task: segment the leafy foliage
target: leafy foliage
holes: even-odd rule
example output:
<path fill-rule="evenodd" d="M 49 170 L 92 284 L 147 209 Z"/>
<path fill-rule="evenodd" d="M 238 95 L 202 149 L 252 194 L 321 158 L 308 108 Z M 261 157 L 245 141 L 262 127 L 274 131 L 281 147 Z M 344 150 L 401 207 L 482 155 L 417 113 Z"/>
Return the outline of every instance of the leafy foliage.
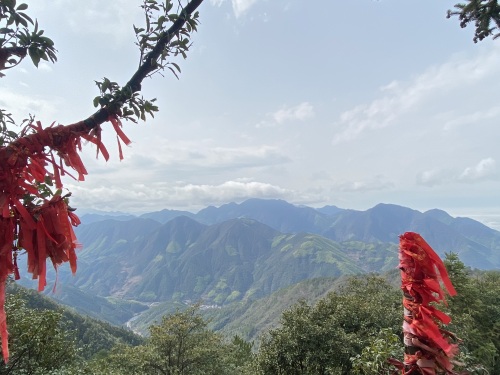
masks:
<path fill-rule="evenodd" d="M 9 286 L 9 297 L 14 301 L 21 301 L 16 304 L 21 304 L 26 311 L 34 311 L 33 314 L 48 312 L 59 315 L 61 324 L 68 333 L 69 345 L 75 346 L 78 356 L 84 359 L 89 359 L 107 352 L 117 345 L 123 345 L 134 346 L 142 343 L 143 339 L 132 332 L 105 322 L 80 315 L 70 309 L 64 308 L 50 299 L 32 290 L 25 289 L 13 283 Z M 28 318 L 30 314 L 25 315 Z"/>
<path fill-rule="evenodd" d="M 494 40 L 500 36 L 500 32 L 498 32 L 500 25 L 500 6 L 497 0 L 467 0 L 467 3 L 459 3 L 454 6 L 455 11 L 449 10 L 448 13 L 448 19 L 452 16 L 458 16 L 462 28 L 467 27 L 470 23 L 474 23 L 475 27 L 475 32 L 473 40 L 476 43 L 492 35 Z"/>
<path fill-rule="evenodd" d="M 112 111 L 119 111 L 122 118 L 136 122 L 140 119 L 146 122 L 146 113 L 154 117 L 154 112 L 158 112 L 158 107 L 154 103 L 156 99 L 149 101 L 141 97 L 137 92 L 133 92 L 129 86 L 122 88 L 115 82 L 113 82 L 106 78 L 101 81 L 96 81 L 96 84 L 100 92 L 100 96 L 95 97 L 93 101 L 94 107 L 108 108 Z"/>
<path fill-rule="evenodd" d="M 92 320 L 81 317 L 72 323 L 67 311 L 47 310 L 55 306 L 52 302 L 35 293 L 24 291 L 9 298 L 9 309 L 14 308 L 12 317 L 20 324 L 11 328 L 12 341 L 19 343 L 11 347 L 14 359 L 22 342 L 33 348 L 31 357 L 22 356 L 17 362 L 23 366 L 11 374 L 25 374 L 28 367 L 32 374 L 69 375 L 168 374 L 211 374 L 232 375 L 297 374 L 388 375 L 392 371 L 385 359 L 392 358 L 400 359 L 402 354 L 401 329 L 402 313 L 400 291 L 380 277 L 371 275 L 349 279 L 314 305 L 301 301 L 282 313 L 280 327 L 270 330 L 264 335 L 260 349 L 236 335 L 230 340 L 209 328 L 208 321 L 203 318 L 198 305 L 164 316 L 160 323 L 150 327 L 150 337 L 144 340 L 104 340 L 101 331 L 108 329 L 105 325 L 88 325 Z M 500 284 L 500 272 L 474 272 L 464 266 L 455 254 L 449 254 L 446 261 L 450 276 L 460 294 L 448 301 L 452 322 L 449 329 L 463 339 L 457 370 L 466 370 L 471 374 L 496 374 L 498 370 L 498 339 Z M 49 336 L 35 336 L 30 330 L 32 322 L 48 328 Z M 68 360 L 50 367 L 47 363 L 58 355 L 69 351 Z M 259 349 L 254 355 L 251 349 Z M 52 337 L 48 345 L 47 337 Z M 119 328 L 115 328 L 118 337 Z"/>
<path fill-rule="evenodd" d="M 93 103 L 95 107 L 107 108 L 111 113 L 119 113 L 120 117 L 135 122 L 139 120 L 146 121 L 146 114 L 153 116 L 159 109 L 154 103 L 156 99 L 146 100 L 137 94 L 141 87 L 140 82 L 134 79 L 139 72 L 145 77 L 149 77 L 166 69 L 170 70 L 177 78 L 181 70 L 179 65 L 170 60 L 180 55 L 185 59 L 191 44 L 190 37 L 193 32 L 197 31 L 199 13 L 195 12 L 191 14 L 179 2 L 176 10 L 172 12 L 174 5 L 173 0 L 166 0 L 162 2 L 154 0 L 144 0 L 141 6 L 145 15 L 145 23 L 144 27 L 133 26 L 137 41 L 136 42 L 140 52 L 139 68 L 136 74 L 126 85 L 122 87 L 106 78 L 101 81 L 95 81 L 101 94 L 93 99 Z M 179 21 L 185 22 L 185 26 L 179 28 L 174 32 L 170 29 Z"/>
<path fill-rule="evenodd" d="M 459 360 L 465 363 L 465 369 L 471 373 L 484 374 L 495 374 L 500 373 L 500 272 L 496 271 L 483 272 L 478 274 L 465 267 L 456 254 L 447 254 L 445 263 L 449 271 L 450 278 L 456 287 L 458 295 L 449 301 L 449 307 L 452 320 L 449 329 L 462 339 L 461 350 L 462 356 Z"/>
<path fill-rule="evenodd" d="M 233 303 L 218 309 L 208 309 L 203 311 L 203 315 L 210 319 L 210 327 L 229 336 L 238 335 L 247 340 L 253 342 L 258 346 L 260 338 L 263 334 L 271 329 L 276 328 L 283 312 L 302 300 L 309 304 L 314 304 L 325 297 L 331 292 L 336 290 L 347 281 L 345 277 L 337 278 L 325 278 L 327 277 L 305 280 L 293 285 L 279 290 L 265 297 L 254 300 L 249 300 Z"/>
<path fill-rule="evenodd" d="M 145 15 L 145 27 L 141 28 L 134 26 L 137 41 L 136 44 L 139 48 L 140 52 L 140 64 L 145 63 L 148 53 L 153 50 L 157 41 L 164 37 L 165 24 L 177 21 L 181 17 L 186 15 L 179 14 L 179 8 L 174 12 L 170 12 L 175 5 L 171 0 L 164 3 L 159 3 L 153 0 L 145 0 L 141 7 L 144 11 Z M 195 12 L 192 17 L 187 18 L 186 29 L 179 31 L 176 41 L 170 43 L 169 49 L 165 49 L 162 53 L 159 60 L 156 65 L 157 71 L 167 68 L 177 77 L 177 73 L 181 72 L 179 65 L 171 61 L 167 61 L 167 57 L 180 55 L 185 59 L 190 46 L 190 33 L 197 30 L 199 13 Z"/>
<path fill-rule="evenodd" d="M 63 368 L 69 365 L 76 359 L 77 351 L 72 330 L 68 329 L 60 312 L 47 310 L 30 309 L 20 294 L 10 294 L 6 303 L 10 336 L 10 349 L 11 353 L 9 362 L 0 366 L 0 374 L 21 374 L 44 375 L 53 370 Z"/>
<path fill-rule="evenodd" d="M 258 374 L 329 374 L 384 375 L 393 374 L 394 370 L 387 362 L 388 358 L 400 359 L 402 355 L 401 328 L 402 312 L 400 306 L 399 290 L 372 277 L 365 279 L 353 279 L 339 292 L 332 293 L 313 307 L 302 301 L 282 314 L 281 327 L 269 331 L 257 355 Z M 452 322 L 448 328 L 462 339 L 455 369 L 473 374 L 499 374 L 499 325 L 500 271 L 479 272 L 467 269 L 455 254 L 447 254 L 446 264 L 459 295 L 448 301 Z"/>
<path fill-rule="evenodd" d="M 400 338 L 389 329 L 384 327 L 377 335 L 372 337 L 371 340 L 365 348 L 363 348 L 362 352 L 351 359 L 353 366 L 352 371 L 353 375 L 390 375 L 394 374 L 394 368 L 386 361 L 390 358 L 403 358 L 403 347 Z"/>
<path fill-rule="evenodd" d="M 24 12 L 29 6 L 24 3 L 17 5 L 15 0 L 2 0 L 0 3 L 0 70 L 9 69 L 18 65 L 28 54 L 34 65 L 38 67 L 40 60 L 55 62 L 57 60 L 54 42 L 49 38 L 44 35 L 44 30 L 40 30 L 37 20 L 33 21 L 31 17 Z M 0 73 L 0 77 L 5 74 Z"/>
<path fill-rule="evenodd" d="M 110 356 L 94 363 L 94 367 L 107 374 L 121 373 L 132 374 L 200 375 L 209 374 L 241 374 L 244 367 L 248 365 L 252 356 L 250 345 L 236 336 L 231 343 L 226 343 L 222 336 L 207 328 L 207 323 L 199 314 L 197 305 L 184 311 L 164 316 L 161 323 L 150 328 L 150 337 L 145 344 L 137 347 L 117 347 Z"/>
<path fill-rule="evenodd" d="M 340 292 L 333 292 L 314 306 L 301 302 L 282 314 L 281 327 L 270 331 L 268 336 L 263 340 L 258 356 L 259 367 L 262 374 L 348 374 L 352 367 L 351 357 L 358 355 L 371 342 L 371 338 L 379 333 L 381 329 L 388 328 L 395 333 L 400 331 L 401 318 L 400 293 L 378 277 L 369 277 L 365 279 L 352 279 Z"/>

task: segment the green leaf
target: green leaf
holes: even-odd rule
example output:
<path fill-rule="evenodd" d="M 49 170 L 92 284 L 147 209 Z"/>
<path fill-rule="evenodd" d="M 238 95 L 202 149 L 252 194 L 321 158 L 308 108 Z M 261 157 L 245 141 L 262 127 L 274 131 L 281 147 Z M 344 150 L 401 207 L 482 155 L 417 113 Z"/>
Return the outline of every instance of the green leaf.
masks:
<path fill-rule="evenodd" d="M 104 92 L 108 90 L 110 86 L 110 81 L 106 78 L 105 78 L 102 84 L 101 91 Z"/>
<path fill-rule="evenodd" d="M 140 117 L 140 113 L 139 110 L 136 105 L 132 104 L 132 108 L 136 117 Z"/>
<path fill-rule="evenodd" d="M 181 69 L 179 65 L 173 62 L 171 62 L 171 66 L 172 65 L 176 68 L 179 73 L 181 73 Z"/>
<path fill-rule="evenodd" d="M 19 12 L 18 14 L 32 24 L 34 24 L 34 23 L 31 17 L 30 17 L 26 14 L 22 12 Z"/>
<path fill-rule="evenodd" d="M 35 47 L 34 46 L 30 46 L 28 50 L 29 55 L 32 60 L 33 63 L 37 68 L 41 57 L 40 55 L 40 51 Z"/>
<path fill-rule="evenodd" d="M 28 8 L 28 5 L 24 3 L 20 4 L 16 9 L 16 11 L 20 11 L 25 10 Z"/>
<path fill-rule="evenodd" d="M 146 30 L 143 28 L 139 28 L 134 25 L 133 24 L 134 31 L 137 35 L 138 34 L 142 32 Z"/>
<path fill-rule="evenodd" d="M 168 69 L 173 73 L 175 77 L 179 80 L 179 78 L 176 71 L 172 68 L 169 66 L 168 65 Z"/>
<path fill-rule="evenodd" d="M 20 24 L 24 26 L 24 27 L 28 27 L 28 23 L 24 18 L 18 17 L 16 19 L 16 25 Z"/>
<path fill-rule="evenodd" d="M 45 176 L 45 178 L 44 183 L 49 186 L 53 186 L 53 181 L 51 177 L 49 176 Z"/>
<path fill-rule="evenodd" d="M 42 41 L 45 45 L 49 46 L 53 46 L 54 44 L 54 43 L 50 38 L 46 37 L 40 37 L 40 41 Z"/>

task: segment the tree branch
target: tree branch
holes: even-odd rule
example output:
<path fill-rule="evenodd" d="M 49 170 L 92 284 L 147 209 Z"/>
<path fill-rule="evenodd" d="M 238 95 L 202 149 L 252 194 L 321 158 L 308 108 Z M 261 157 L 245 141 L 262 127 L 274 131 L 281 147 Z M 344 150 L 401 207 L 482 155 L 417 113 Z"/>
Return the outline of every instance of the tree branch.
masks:
<path fill-rule="evenodd" d="M 11 56 L 16 56 L 22 60 L 27 54 L 27 48 L 25 47 L 3 47 L 5 48 L 0 48 L 0 70 L 5 70 L 11 68 L 5 66 L 7 62 Z"/>
<path fill-rule="evenodd" d="M 47 128 L 42 131 L 46 134 L 41 138 L 37 133 L 28 135 L 20 138 L 6 146 L 0 148 L 0 164 L 13 166 L 13 161 L 8 159 L 14 154 L 21 155 L 28 145 L 31 151 L 43 152 L 44 147 L 53 145 L 48 141 L 53 141 L 55 145 L 62 144 L 69 134 L 76 136 L 89 133 L 93 129 L 107 121 L 112 116 L 120 115 L 120 110 L 128 99 L 130 99 L 134 93 L 140 91 L 142 82 L 150 73 L 156 69 L 156 62 L 165 48 L 180 31 L 185 24 L 188 18 L 201 4 L 204 0 L 191 0 L 181 11 L 177 20 L 173 23 L 169 29 L 165 31 L 152 50 L 146 56 L 143 63 L 139 67 L 125 86 L 123 87 L 122 92 L 127 92 L 129 95 L 113 101 L 107 106 L 101 108 L 87 118 L 74 124 Z M 14 165 L 19 168 L 23 163 L 23 159 L 17 158 Z M 62 137 L 63 129 L 66 136 Z M 27 156 L 24 161 L 26 164 Z"/>
<path fill-rule="evenodd" d="M 153 50 L 148 53 L 144 59 L 144 61 L 125 86 L 124 89 L 130 88 L 130 98 L 133 93 L 140 91 L 142 82 L 150 73 L 156 69 L 156 62 L 165 48 L 182 28 L 186 22 L 187 18 L 200 6 L 203 0 L 191 0 L 183 9 L 180 14 L 178 19 L 174 22 L 170 28 L 164 32 L 162 37 L 158 41 Z M 110 115 L 113 115 L 117 113 L 109 112 L 109 108 L 102 108 L 88 118 L 83 121 L 88 129 L 89 131 L 95 127 L 107 121 Z M 125 103 L 112 103 L 120 107 Z"/>

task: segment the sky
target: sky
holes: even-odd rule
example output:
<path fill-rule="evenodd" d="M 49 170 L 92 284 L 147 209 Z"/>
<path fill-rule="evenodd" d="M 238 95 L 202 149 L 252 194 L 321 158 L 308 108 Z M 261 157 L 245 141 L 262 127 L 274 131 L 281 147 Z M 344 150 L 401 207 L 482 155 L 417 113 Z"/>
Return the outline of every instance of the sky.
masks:
<path fill-rule="evenodd" d="M 283 199 L 291 203 L 316 207 L 329 205 L 365 211 L 379 203 L 391 203 L 422 211 L 438 207 L 454 216 L 468 216 L 500 230 L 500 105 L 496 88 L 500 78 L 500 41 L 487 40 L 474 45 L 472 28 L 461 29 L 457 19 L 446 19 L 446 13 L 456 1 L 348 0 L 205 0 L 199 9 L 201 22 L 186 60 L 176 60 L 182 71 L 178 81 L 171 73 L 145 80 L 142 93 L 146 99 L 156 98 L 161 111 L 144 123 L 124 123 L 124 131 L 134 143 L 124 149 L 125 160 L 119 161 L 115 134 L 110 124 L 103 124 L 104 141 L 112 157 L 108 162 L 96 157 L 92 144 L 84 147 L 83 158 L 89 174 L 83 182 L 67 180 L 65 185 L 73 194 L 71 203 L 81 212 L 96 210 L 142 213 L 168 208 L 193 211 L 253 197 Z M 124 85 L 138 66 L 139 58 L 132 26 L 144 24 L 139 1 L 127 0 L 102 1 L 40 0 L 28 2 L 28 11 L 58 48 L 57 64 L 41 63 L 37 70 L 27 60 L 1 80 L 0 105 L 20 120 L 33 113 L 46 127 L 52 123 L 69 124 L 84 119 L 95 111 L 91 101 L 98 93 L 95 81 L 105 77 Z"/>

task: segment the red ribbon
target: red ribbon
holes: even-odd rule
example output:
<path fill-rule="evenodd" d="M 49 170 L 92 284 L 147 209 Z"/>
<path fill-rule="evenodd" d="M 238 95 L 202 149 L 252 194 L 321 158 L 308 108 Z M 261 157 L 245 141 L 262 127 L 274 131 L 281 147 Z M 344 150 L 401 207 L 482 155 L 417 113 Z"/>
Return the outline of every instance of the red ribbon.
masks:
<path fill-rule="evenodd" d="M 430 302 L 445 302 L 445 291 L 452 296 L 456 294 L 443 262 L 431 247 L 418 233 L 407 232 L 400 237 L 399 268 L 401 269 L 402 289 L 404 293 L 403 303 L 406 310 L 403 330 L 405 337 L 405 344 L 417 351 L 415 355 L 406 353 L 403 373 L 414 373 L 418 370 L 421 375 L 435 375 L 437 366 L 447 374 L 455 374 L 452 369 L 451 359 L 456 353 L 458 349 L 456 344 L 450 342 L 443 332 L 438 323 L 449 324 L 451 320 L 449 316 L 435 308 Z M 440 285 L 441 280 L 446 290 Z M 428 367 L 430 363 L 436 366 Z"/>
<path fill-rule="evenodd" d="M 124 133 L 121 128 L 122 124 L 118 117 L 114 116 L 109 116 L 109 120 L 112 124 L 117 134 L 117 140 L 119 152 L 119 156 L 120 160 L 123 160 L 123 156 L 122 147 L 120 142 L 120 138 L 126 145 L 130 145 L 131 141 L 130 140 Z"/>
<path fill-rule="evenodd" d="M 83 181 L 87 171 L 79 155 L 82 147 L 81 138 L 97 146 L 97 156 L 101 153 L 106 161 L 110 155 L 101 140 L 101 128 L 97 127 L 86 133 L 82 122 L 68 126 L 51 126 L 44 129 L 39 121 L 28 125 L 22 132 L 23 136 L 7 147 L 0 147 L 0 154 L 5 162 L 0 163 L 0 234 L 2 241 L 0 248 L 0 332 L 4 361 L 8 362 L 8 337 L 4 305 L 5 299 L 5 284 L 8 275 L 14 273 L 16 279 L 19 278 L 16 255 L 19 248 L 27 251 L 28 272 L 32 274 L 34 279 L 38 279 L 38 290 L 43 290 L 46 285 L 46 260 L 50 258 L 56 270 L 61 263 L 69 262 L 73 274 L 77 269 L 77 258 L 75 250 L 80 247 L 72 227 L 80 224 L 80 220 L 69 208 L 66 202 L 59 194 L 48 200 L 40 193 L 38 183 L 44 183 L 46 178 L 53 181 L 57 189 L 62 189 L 61 176 L 68 175 L 74 178 L 66 169 L 76 170 L 78 180 Z M 117 116 L 110 116 L 109 120 L 117 133 L 120 161 L 123 157 L 120 140 L 128 146 L 131 142 L 121 129 L 122 125 Z M 44 203 L 38 205 L 25 200 L 26 195 Z M 51 165 L 53 173 L 49 173 L 46 167 Z M 58 154 L 60 162 L 56 162 L 54 153 Z M 14 240 L 17 239 L 17 246 L 13 252 Z"/>

